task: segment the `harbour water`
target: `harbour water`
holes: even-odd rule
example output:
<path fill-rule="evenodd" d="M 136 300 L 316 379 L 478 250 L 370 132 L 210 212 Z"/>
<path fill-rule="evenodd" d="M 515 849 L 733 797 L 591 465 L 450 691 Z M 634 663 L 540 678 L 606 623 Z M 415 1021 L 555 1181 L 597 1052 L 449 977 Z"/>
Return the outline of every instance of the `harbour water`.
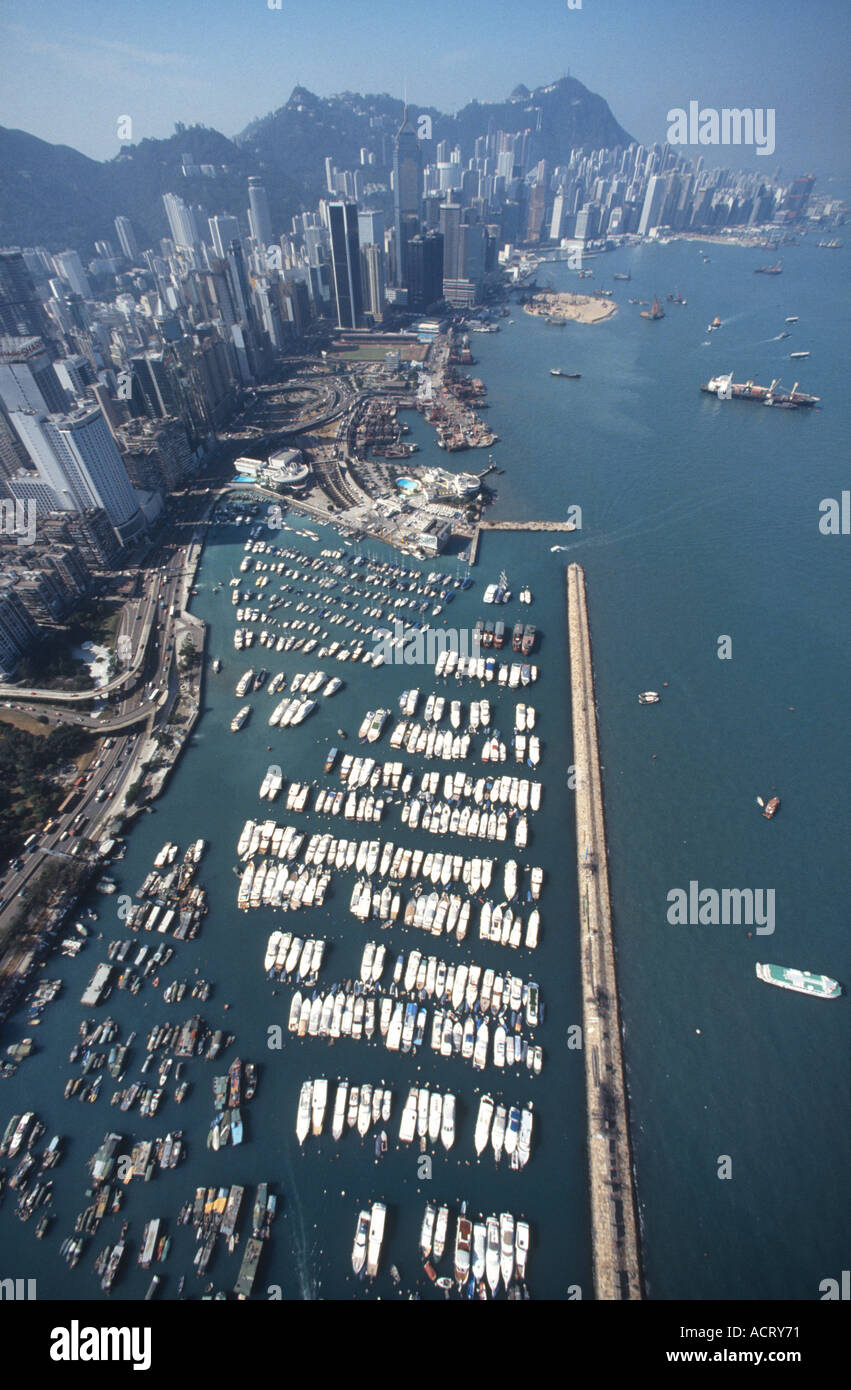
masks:
<path fill-rule="evenodd" d="M 768 253 L 692 243 L 637 248 L 594 261 L 595 278 L 581 285 L 565 266 L 540 267 L 557 289 L 607 285 L 614 270 L 631 270 L 630 283 L 615 283 L 619 312 L 608 324 L 557 329 L 514 308 L 500 333 L 471 337 L 488 388 L 488 423 L 500 435 L 495 519 L 562 517 L 571 503 L 583 507 L 577 536 L 497 532 L 483 537 L 474 585 L 440 616 L 460 627 L 498 615 L 482 608 L 482 588 L 505 569 L 515 593 L 527 582 L 535 604 L 526 611 L 513 601 L 504 616 L 535 621 L 542 679 L 526 692 L 539 713 L 544 800 L 522 860 L 547 869 L 540 945 L 534 953 L 493 947 L 472 926 L 464 949 L 408 929 L 361 926 L 349 913 L 350 872 L 322 908 L 282 917 L 236 910 L 235 847 L 244 820 L 264 810 L 256 791 L 270 762 L 287 780 L 321 780 L 325 752 L 345 728 L 350 750 L 365 709 L 394 705 L 400 691 L 436 689 L 430 669 L 321 662 L 347 683 L 300 730 L 269 730 L 267 719 L 275 702 L 262 691 L 251 698 L 254 714 L 240 734 L 229 733 L 236 677 L 249 665 L 308 671 L 321 663 L 295 654 L 233 651 L 229 579 L 239 572 L 246 529 L 224 528 L 210 536 L 194 610 L 210 624 L 208 651 L 224 669 L 206 680 L 204 717 L 169 789 L 130 834 L 127 855 L 114 869 L 120 893 L 134 893 L 165 840 L 210 843 L 199 876 L 212 906 L 197 941 L 179 944 L 162 981 L 199 974 L 217 984 L 210 1003 L 167 1006 L 147 982 L 136 998 L 115 991 L 100 1012 L 137 1031 L 127 1082 L 138 1075 L 147 1029 L 197 1012 L 237 1035 L 233 1055 L 259 1063 L 258 1095 L 245 1107 L 246 1143 L 211 1154 L 204 1145 L 213 1110 L 210 1078 L 226 1066 L 194 1059 L 185 1069 L 193 1087 L 182 1107 L 169 1099 L 155 1120 L 109 1108 L 110 1077 L 96 1105 L 62 1099 L 82 1010 L 78 999 L 106 943 L 92 942 L 77 959 L 52 961 L 45 974 L 66 981 L 33 1034 L 39 1049 L 0 1090 L 2 1128 L 11 1114 L 33 1107 L 48 1127 L 68 1137 L 66 1157 L 53 1173 L 57 1219 L 43 1242 L 16 1220 L 10 1193 L 0 1209 L 3 1276 L 37 1277 L 39 1298 L 100 1298 L 93 1256 L 130 1220 L 131 1249 L 113 1298 L 141 1298 L 152 1273 L 135 1265 L 144 1221 L 165 1216 L 171 1246 L 161 1296 L 175 1297 L 178 1275 L 187 1273 L 187 1292 L 234 1287 L 243 1242 L 232 1256 L 221 1248 L 200 1280 L 193 1272 L 191 1228 L 176 1228 L 177 1211 L 198 1187 L 265 1181 L 279 1194 L 279 1212 L 254 1291 L 287 1297 L 394 1297 L 391 1262 L 403 1281 L 395 1296 L 438 1296 L 422 1274 L 417 1245 L 425 1203 L 466 1201 L 471 1214 L 511 1211 L 533 1228 L 527 1281 L 533 1297 L 591 1296 L 581 1053 L 567 1047 L 568 1028 L 581 1020 L 562 575 L 568 558 L 586 569 L 604 776 L 619 977 L 647 1291 L 652 1298 L 818 1298 L 818 1282 L 839 1275 L 847 1246 L 848 1094 L 841 1066 L 847 996 L 833 1003 L 804 999 L 760 984 L 753 974 L 758 959 L 851 977 L 843 928 L 849 888 L 844 829 L 849 822 L 844 695 L 851 675 L 845 632 L 848 538 L 819 534 L 819 503 L 847 486 L 847 406 L 842 364 L 849 330 L 836 301 L 848 250 L 784 249 L 781 276 L 753 276 Z M 547 1013 L 537 1038 L 545 1057 L 539 1078 L 522 1071 L 474 1073 L 467 1062 L 438 1059 L 427 1044 L 412 1059 L 374 1043 L 294 1041 L 285 1030 L 292 985 L 273 984 L 262 975 L 266 935 L 277 926 L 329 939 L 323 984 L 355 976 L 365 939 L 383 940 L 394 953 L 414 946 L 540 980 Z M 57 1257 L 85 1201 L 86 1161 L 109 1129 L 132 1140 L 185 1130 L 188 1159 L 149 1184 L 134 1180 L 73 1273 Z M 389 1153 L 374 1159 L 372 1136 L 295 1140 L 299 1086 L 308 1077 L 384 1082 L 394 1087 Z M 745 926 L 670 926 L 667 893 L 698 879 L 701 887 L 774 888 L 776 932 L 761 937 Z M 474 1158 L 473 1128 L 479 1093 L 535 1105 L 535 1141 L 528 1168 L 519 1174 Z M 458 1098 L 456 1141 L 450 1154 L 431 1149 L 431 1177 L 419 1171 L 417 1146 L 397 1146 L 400 1113 L 414 1083 L 453 1091 Z M 823 398 L 820 412 L 771 410 L 699 394 L 700 383 L 719 371 L 765 383 L 780 375 Z M 381 1274 L 373 1286 L 352 1276 L 350 1253 L 359 1208 L 376 1199 L 389 1205 Z M 322 820 L 322 828 L 397 843 L 441 843 L 399 825 L 397 806 L 378 828 Z M 446 459 L 420 417 L 411 420 L 420 459 L 459 467 L 484 466 L 485 452 Z M 626 298 L 681 291 L 687 305 L 665 304 L 666 317 L 648 324 Z M 106 938 L 125 935 L 117 897 L 97 897 L 98 927 Z M 319 543 L 285 532 L 267 534 L 311 554 L 340 542 L 321 526 Z M 515 696 L 493 691 L 497 726 L 509 731 Z M 316 819 L 284 811 L 282 800 L 264 813 L 319 829 Z M 783 798 L 779 816 L 767 823 L 756 796 Z M 663 692 L 659 706 L 640 708 L 635 693 L 649 687 Z M 385 734 L 372 755 L 423 763 L 391 753 Z M 5 1044 L 31 1030 L 16 1019 L 4 1035 Z M 550 378 L 549 368 L 582 372 L 581 381 Z M 778 340 L 786 315 L 800 315 L 790 338 Z M 283 1027 L 280 1050 L 267 1047 L 269 1027 Z M 463 572 L 446 557 L 420 567 Z M 731 638 L 732 659 L 718 659 L 719 637 Z M 480 694 L 465 686 L 445 691 L 468 702 Z M 806 362 L 789 362 L 789 350 L 810 349 Z M 399 558 L 371 542 L 375 558 Z"/>

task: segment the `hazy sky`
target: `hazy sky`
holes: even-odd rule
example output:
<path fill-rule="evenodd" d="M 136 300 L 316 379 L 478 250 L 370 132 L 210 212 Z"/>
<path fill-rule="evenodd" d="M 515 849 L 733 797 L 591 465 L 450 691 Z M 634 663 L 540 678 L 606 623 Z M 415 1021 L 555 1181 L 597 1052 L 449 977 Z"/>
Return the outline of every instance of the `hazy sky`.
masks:
<path fill-rule="evenodd" d="M 176 121 L 205 123 L 231 135 L 284 102 L 297 82 L 324 96 L 344 90 L 402 93 L 405 83 L 411 102 L 454 111 L 471 99 L 503 99 L 519 81 L 532 88 L 568 72 L 606 98 L 620 124 L 641 141 L 665 140 L 668 109 L 696 100 L 705 106 L 775 109 L 777 153 L 772 158 L 724 158 L 717 161 L 785 172 L 847 173 L 849 167 L 848 76 L 851 0 L 585 0 L 574 9 L 564 0 L 297 0 L 226 0 L 0 0 L 0 124 L 25 130 L 51 142 L 68 144 L 97 159 L 109 158 L 119 150 L 118 117 L 132 117 L 132 140 L 170 135 Z"/>

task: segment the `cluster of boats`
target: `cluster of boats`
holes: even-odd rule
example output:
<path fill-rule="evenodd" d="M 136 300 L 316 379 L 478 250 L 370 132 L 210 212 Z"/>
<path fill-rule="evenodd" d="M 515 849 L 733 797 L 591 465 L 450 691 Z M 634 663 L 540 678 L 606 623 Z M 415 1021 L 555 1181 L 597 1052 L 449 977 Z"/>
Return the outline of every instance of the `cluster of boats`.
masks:
<path fill-rule="evenodd" d="M 369 1210 L 361 1210 L 358 1217 L 352 1253 L 352 1266 L 355 1274 L 359 1276 L 365 1271 L 367 1277 L 373 1278 L 377 1276 L 386 1219 L 386 1205 L 381 1202 L 374 1202 Z"/>
<path fill-rule="evenodd" d="M 289 932 L 274 931 L 269 935 L 264 960 L 264 970 L 269 978 L 287 979 L 294 974 L 298 981 L 310 985 L 314 984 L 322 965 L 326 944 L 325 939 L 301 938 Z"/>
<path fill-rule="evenodd" d="M 497 681 L 498 685 L 514 689 L 536 682 L 539 674 L 537 665 L 529 663 L 503 662 L 494 657 L 469 656 L 451 648 L 442 650 L 437 656 L 434 667 L 434 677 L 447 679 L 454 674 L 457 681 L 478 679 L 481 683 Z"/>
<path fill-rule="evenodd" d="M 518 1169 L 525 1167 L 530 1156 L 533 1127 L 533 1107 L 531 1103 L 522 1109 L 516 1105 L 508 1107 L 496 1103 L 490 1095 L 484 1094 L 480 1099 L 476 1123 L 474 1142 L 476 1153 L 479 1158 L 490 1142 L 497 1164 L 505 1152 L 511 1168 Z"/>
<path fill-rule="evenodd" d="M 365 1138 L 371 1127 L 389 1122 L 392 1108 L 392 1092 L 389 1088 L 368 1083 L 349 1087 L 349 1081 L 341 1079 L 337 1084 L 332 1112 L 331 1135 L 337 1142 L 347 1129 L 356 1129 L 361 1138 Z M 307 1080 L 301 1086 L 297 1111 L 296 1132 L 299 1143 L 303 1144 L 309 1133 L 316 1137 L 322 1136 L 329 1094 L 327 1079 Z M 383 1130 L 379 1138 L 379 1151 L 387 1151 L 387 1135 Z"/>
<path fill-rule="evenodd" d="M 283 699 L 275 708 L 268 721 L 271 727 L 296 727 L 304 722 L 318 707 L 318 702 L 312 699 L 295 697 L 291 696 Z"/>
<path fill-rule="evenodd" d="M 8 1181 L 8 1189 L 17 1193 L 15 1215 L 26 1223 L 39 1208 L 46 1208 L 52 1200 L 53 1182 L 44 1175 L 57 1164 L 62 1156 L 63 1138 L 58 1135 L 53 1137 L 38 1157 L 34 1151 L 36 1143 L 45 1133 L 45 1124 L 32 1112 L 11 1116 L 0 1142 L 0 1157 L 20 1158 Z M 36 1227 L 36 1236 L 42 1239 L 53 1217 L 52 1211 L 43 1210 Z M 0 1170 L 0 1202 L 6 1185 L 6 1168 Z"/>
<path fill-rule="evenodd" d="M 495 1297 L 501 1282 L 509 1296 L 521 1297 L 526 1274 L 530 1237 L 529 1224 L 506 1212 L 488 1217 L 486 1221 L 471 1221 L 466 1214 L 466 1203 L 457 1219 L 454 1246 L 453 1268 L 454 1282 L 460 1291 L 465 1289 L 469 1296 L 481 1298 Z M 453 1279 L 439 1278 L 432 1262 L 438 1263 L 446 1250 L 449 1210 L 447 1206 L 436 1207 L 431 1203 L 427 1203 L 420 1235 L 420 1253 L 425 1262 L 425 1272 L 432 1281 L 451 1290 Z"/>
<path fill-rule="evenodd" d="M 267 860 L 261 860 L 257 866 L 251 861 L 242 873 L 237 898 L 238 909 L 245 911 L 265 906 L 278 907 L 290 910 L 319 906 L 323 903 L 332 876 L 330 872 L 310 871 L 303 867 L 288 868 L 286 864 L 277 865 Z"/>
<path fill-rule="evenodd" d="M 423 1045 L 431 1016 L 430 1044 L 433 1051 L 446 1059 L 454 1055 L 471 1062 L 475 1070 L 484 1070 L 490 1056 L 497 1069 L 525 1065 L 529 1073 L 540 1074 L 543 1061 L 543 1049 L 522 1037 L 523 983 L 509 980 L 509 994 L 505 993 L 505 979 L 494 974 L 493 981 L 483 982 L 481 998 L 463 1020 L 448 1007 L 430 1011 L 423 1002 L 405 1001 L 369 985 L 365 994 L 360 981 L 340 986 L 333 984 L 326 994 L 315 990 L 312 996 L 296 990 L 289 1007 L 288 1030 L 299 1037 L 320 1037 L 334 1040 L 340 1037 L 371 1041 L 377 1031 L 389 1051 L 415 1052 Z M 485 1013 L 493 1013 L 497 1020 L 491 1049 L 491 1024 Z M 512 1007 L 514 991 L 519 987 L 516 1008 Z"/>
<path fill-rule="evenodd" d="M 447 1152 L 453 1147 L 455 1139 L 456 1099 L 452 1092 L 441 1093 L 424 1087 L 411 1087 L 403 1109 L 400 1124 L 399 1137 L 401 1142 L 411 1143 L 416 1136 L 435 1144 L 440 1141 Z"/>

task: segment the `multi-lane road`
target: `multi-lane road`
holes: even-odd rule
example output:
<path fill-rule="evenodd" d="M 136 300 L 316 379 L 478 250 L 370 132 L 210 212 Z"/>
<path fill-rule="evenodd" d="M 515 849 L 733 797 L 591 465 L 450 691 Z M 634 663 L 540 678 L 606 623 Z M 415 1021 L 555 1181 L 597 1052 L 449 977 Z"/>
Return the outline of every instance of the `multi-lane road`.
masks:
<path fill-rule="evenodd" d="M 69 723 L 103 734 L 104 740 L 92 765 L 83 776 L 80 795 L 65 814 L 53 818 L 30 847 L 8 866 L 0 866 L 0 933 L 47 857 L 76 858 L 72 852 L 80 836 L 98 842 L 137 773 L 138 756 L 160 707 L 165 707 L 177 687 L 176 630 L 187 599 L 193 573 L 189 560 L 196 555 L 203 521 L 212 504 L 208 488 L 200 488 L 177 502 L 174 522 L 144 574 L 143 593 L 125 604 L 116 636 L 119 652 L 126 645 L 117 639 L 127 638 L 125 676 L 96 691 L 95 698 L 102 708 L 90 711 L 74 707 L 74 701 L 62 700 L 59 692 L 35 692 L 19 686 L 0 687 L 0 705 L 47 718 L 54 725 Z M 91 692 L 77 693 L 77 703 L 94 700 Z M 53 703 L 43 703 L 39 696 L 51 695 Z"/>

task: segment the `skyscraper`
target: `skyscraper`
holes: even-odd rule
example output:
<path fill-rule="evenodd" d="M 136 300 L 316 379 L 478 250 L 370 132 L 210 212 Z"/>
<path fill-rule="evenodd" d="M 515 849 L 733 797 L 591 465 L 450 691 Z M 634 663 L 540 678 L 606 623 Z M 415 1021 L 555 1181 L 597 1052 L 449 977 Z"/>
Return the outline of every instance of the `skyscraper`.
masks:
<path fill-rule="evenodd" d="M 444 239 L 440 232 L 432 231 L 425 234 L 414 236 L 408 244 L 409 307 L 422 313 L 443 298 L 444 253 Z"/>
<path fill-rule="evenodd" d="M 63 388 L 40 338 L 0 337 L 0 401 L 8 413 L 20 410 L 36 410 L 44 412 L 65 412 L 68 404 Z"/>
<path fill-rule="evenodd" d="M 334 202 L 328 205 L 329 228 L 331 239 L 331 258 L 338 327 L 343 328 L 357 328 L 361 324 L 363 308 L 359 246 L 357 205 L 351 203 Z"/>
<path fill-rule="evenodd" d="M 11 418 L 43 482 L 51 488 L 57 499 L 58 509 L 79 512 L 93 507 L 102 508 L 123 540 L 132 540 L 144 529 L 144 522 L 138 501 L 117 448 L 100 409 L 80 409 L 68 416 L 45 417 L 41 412 L 16 412 Z"/>
<path fill-rule="evenodd" d="M 662 210 L 664 206 L 667 193 L 667 179 L 661 175 L 652 175 L 648 181 L 647 188 L 638 227 L 638 234 L 643 237 L 652 229 L 660 224 Z"/>
<path fill-rule="evenodd" d="M 400 286 L 407 283 L 405 276 L 406 256 L 405 247 L 411 236 L 416 235 L 419 229 L 420 204 L 422 181 L 422 166 L 420 144 L 415 130 L 408 117 L 408 109 L 405 105 L 403 121 L 395 137 L 393 161 L 394 189 L 394 217 L 396 256 L 396 281 Z"/>
<path fill-rule="evenodd" d="M 171 193 L 162 194 L 162 199 L 174 245 L 179 248 L 198 249 L 199 237 L 192 209 L 178 196 Z"/>
<path fill-rule="evenodd" d="M 267 194 L 261 179 L 254 177 L 250 177 L 248 181 L 249 204 L 250 202 L 249 218 L 252 234 L 261 246 L 265 248 L 273 243 L 272 223 Z"/>
<path fill-rule="evenodd" d="M 60 275 L 69 285 L 72 291 L 84 299 L 92 299 L 92 292 L 78 253 L 73 249 L 54 255 L 54 262 Z"/>
<path fill-rule="evenodd" d="M 208 223 L 213 246 L 218 257 L 222 260 L 226 259 L 230 243 L 234 240 L 239 240 L 239 226 L 238 221 L 235 217 L 228 215 L 217 215 L 208 219 Z"/>
<path fill-rule="evenodd" d="M 129 219 L 122 214 L 113 219 L 120 246 L 123 253 L 130 262 L 135 264 L 138 259 L 139 253 L 134 230 Z"/>
<path fill-rule="evenodd" d="M 361 261 L 364 309 L 377 323 L 383 319 L 386 300 L 386 280 L 384 270 L 384 254 L 382 248 L 372 242 L 362 246 L 360 251 Z"/>
<path fill-rule="evenodd" d="M 0 333 L 18 336 L 45 336 L 49 322 L 36 292 L 32 278 L 21 251 L 3 250 L 0 254 Z"/>
<path fill-rule="evenodd" d="M 444 280 L 456 280 L 461 277 L 462 272 L 459 259 L 460 247 L 460 220 L 461 210 L 460 205 L 445 202 L 440 209 L 440 231 L 443 237 L 443 259 L 444 263 L 443 276 Z"/>

